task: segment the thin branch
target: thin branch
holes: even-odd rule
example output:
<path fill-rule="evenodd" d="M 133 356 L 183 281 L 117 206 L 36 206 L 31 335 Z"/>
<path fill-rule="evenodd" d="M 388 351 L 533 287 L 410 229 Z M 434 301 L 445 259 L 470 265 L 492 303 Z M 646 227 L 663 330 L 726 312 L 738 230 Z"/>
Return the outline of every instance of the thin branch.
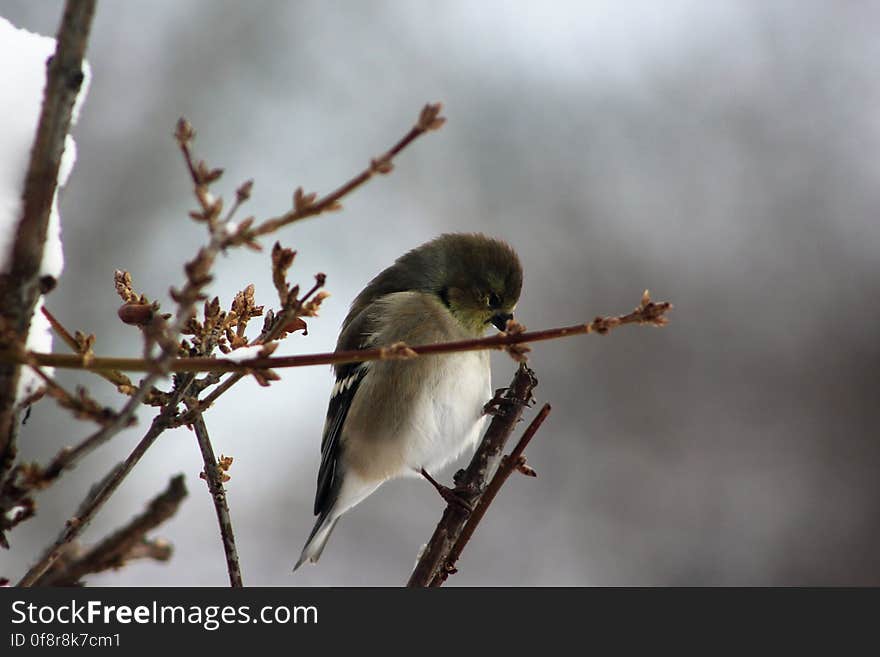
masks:
<path fill-rule="evenodd" d="M 49 322 L 54 331 L 71 350 L 81 355 L 82 353 L 80 346 L 76 339 L 45 306 L 41 306 L 41 311 L 44 316 Z M 99 376 L 116 386 L 117 390 L 123 394 L 130 395 L 137 389 L 128 377 L 120 372 L 115 370 L 100 370 L 95 372 Z M 156 390 L 154 395 L 160 391 Z"/>
<path fill-rule="evenodd" d="M 223 473 L 218 464 L 202 414 L 197 412 L 193 421 L 193 427 L 198 440 L 204 463 L 204 473 L 214 504 L 227 563 L 227 567 L 231 588 L 241 588 L 243 584 L 240 564 L 235 543 L 234 534 L 223 481 Z"/>
<path fill-rule="evenodd" d="M 45 468 L 34 471 L 29 468 L 26 481 L 21 483 L 16 482 L 19 466 L 14 467 L 0 486 L 0 513 L 5 513 L 23 501 L 32 490 L 45 487 L 66 471 L 70 469 L 84 456 L 106 442 L 124 428 L 131 426 L 135 413 L 146 394 L 152 387 L 152 382 L 160 376 L 155 374 L 145 378 L 142 384 L 115 417 L 106 425 L 83 440 L 75 448 L 63 448 Z M 7 541 L 3 535 L 3 529 L 8 529 L 15 524 L 0 523 L 0 545 L 4 545 Z"/>
<path fill-rule="evenodd" d="M 258 337 L 247 346 L 254 346 L 266 344 L 280 337 L 291 322 L 297 319 L 304 306 L 325 283 L 325 278 L 324 274 L 318 274 L 314 286 L 300 298 L 295 301 L 289 308 L 283 309 L 261 333 Z M 194 407 L 177 421 L 181 424 L 191 423 L 193 414 L 203 412 L 212 406 L 221 395 L 225 393 L 251 372 L 247 369 L 233 374 L 222 382 Z"/>
<path fill-rule="evenodd" d="M 176 408 L 187 392 L 189 383 L 180 386 L 174 393 L 171 400 L 153 420 L 150 427 L 134 449 L 124 461 L 113 468 L 87 496 L 75 514 L 67 522 L 64 528 L 54 542 L 45 552 L 42 558 L 27 571 L 17 585 L 25 587 L 34 585 L 43 574 L 63 553 L 65 545 L 78 537 L 139 461 L 160 435 L 171 425 Z M 140 403 L 133 398 L 128 404 Z"/>
<path fill-rule="evenodd" d="M 649 300 L 630 313 L 614 317 L 598 317 L 589 323 L 518 333 L 502 333 L 488 337 L 427 345 L 406 345 L 402 343 L 378 349 L 341 351 L 291 356 L 255 358 L 241 363 L 217 358 L 175 358 L 167 366 L 171 372 L 235 372 L 246 375 L 254 370 L 340 364 L 392 359 L 404 359 L 417 356 L 492 349 L 502 350 L 512 346 L 579 335 L 596 334 L 603 335 L 620 326 L 631 324 L 665 325 L 668 321 L 665 315 L 673 306 L 668 302 L 653 302 Z M 86 361 L 74 355 L 31 352 L 27 355 L 38 365 L 93 371 L 111 369 L 130 371 L 148 371 L 152 366 L 149 361 L 134 358 L 94 357 Z M 0 352 L 0 362 L 21 359 L 18 355 L 11 352 Z"/>
<path fill-rule="evenodd" d="M 95 0 L 68 0 L 58 32 L 55 55 L 49 61 L 44 98 L 23 192 L 23 210 L 12 247 L 8 268 L 0 276 L 0 325 L 14 337 L 6 346 L 15 349 L 23 348 L 26 343 L 31 319 L 40 291 L 39 273 L 42 261 L 50 213 L 57 186 L 57 178 L 74 104 L 84 77 L 82 66 L 95 6 Z M 11 466 L 14 455 L 14 441 L 18 426 L 15 398 L 21 373 L 20 362 L 4 361 L 0 368 L 0 476 Z"/>
<path fill-rule="evenodd" d="M 183 474 L 172 477 L 166 490 L 155 497 L 143 512 L 129 521 L 126 525 L 109 535 L 83 554 L 60 559 L 54 566 L 34 583 L 40 586 L 68 586 L 77 585 L 84 576 L 121 567 L 131 560 L 138 558 L 150 558 L 167 562 L 171 555 L 170 544 L 158 541 L 149 541 L 145 535 L 177 513 L 180 504 L 187 495 Z"/>
<path fill-rule="evenodd" d="M 514 471 L 528 472 L 530 476 L 535 476 L 534 472 L 527 468 L 523 454 L 527 446 L 551 411 L 551 405 L 546 403 L 527 428 L 511 453 L 503 458 L 499 467 L 473 511 L 468 518 L 464 527 L 430 584 L 434 588 L 442 585 L 450 574 L 456 572 L 455 566 L 462 552 L 496 496 L 505 482 Z"/>
<path fill-rule="evenodd" d="M 417 138 L 427 132 L 439 129 L 447 120 L 439 115 L 442 108 L 442 103 L 426 104 L 422 110 L 416 123 L 405 136 L 383 155 L 373 159 L 367 168 L 332 192 L 315 201 L 315 194 L 304 195 L 301 189 L 297 190 L 294 209 L 278 217 L 265 221 L 253 229 L 253 235 L 257 236 L 272 232 L 293 222 L 331 210 L 341 209 L 340 200 L 361 186 L 376 174 L 386 175 L 393 170 L 393 158 Z"/>
<path fill-rule="evenodd" d="M 457 473 L 455 477 L 456 489 L 464 500 L 473 506 L 478 503 L 501 460 L 503 448 L 525 409 L 532 399 L 532 391 L 537 384 L 533 371 L 521 363 L 508 389 L 487 404 L 487 408 L 494 416 L 467 469 Z M 446 509 L 430 540 L 423 550 L 408 583 L 408 587 L 426 587 L 434 580 L 460 536 L 470 515 L 461 505 L 449 504 Z"/>

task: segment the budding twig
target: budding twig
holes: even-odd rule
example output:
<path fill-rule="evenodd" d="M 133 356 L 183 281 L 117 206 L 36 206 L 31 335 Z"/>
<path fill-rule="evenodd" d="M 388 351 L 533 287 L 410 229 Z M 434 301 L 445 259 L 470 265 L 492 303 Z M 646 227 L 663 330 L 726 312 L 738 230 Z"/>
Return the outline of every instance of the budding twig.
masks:
<path fill-rule="evenodd" d="M 603 335 L 620 326 L 631 324 L 662 326 L 667 323 L 666 313 L 673 307 L 670 302 L 654 302 L 644 298 L 642 304 L 632 312 L 621 316 L 598 317 L 589 323 L 518 333 L 503 333 L 483 338 L 425 345 L 402 345 L 394 349 L 382 348 L 366 350 L 352 350 L 267 358 L 257 358 L 241 363 L 212 358 L 177 358 L 168 363 L 168 369 L 173 372 L 235 372 L 245 374 L 253 370 L 265 368 L 284 368 L 364 362 L 396 358 L 410 358 L 414 355 L 428 355 L 492 349 L 504 349 L 510 346 L 595 333 Z M 142 359 L 94 357 L 87 362 L 74 355 L 51 354 L 32 352 L 28 355 L 38 365 L 94 371 L 106 369 L 117 369 L 127 371 L 148 371 L 152 365 Z M 20 359 L 16 353 L 0 352 L 0 361 Z"/>
<path fill-rule="evenodd" d="M 236 588 L 241 588 L 243 583 L 239 558 L 237 552 L 231 518 L 228 507 L 223 479 L 224 472 L 219 467 L 202 414 L 196 413 L 193 420 L 193 426 L 204 461 L 204 473 L 214 504 L 226 557 L 230 586 Z"/>
<path fill-rule="evenodd" d="M 444 124 L 446 119 L 440 116 L 442 103 L 426 104 L 422 110 L 416 123 L 409 132 L 384 154 L 372 160 L 367 168 L 332 192 L 317 200 L 316 194 L 305 194 L 301 188 L 297 188 L 294 199 L 294 208 L 281 216 L 267 220 L 252 230 L 254 236 L 266 234 L 299 220 L 326 212 L 341 209 L 340 200 L 365 183 L 376 174 L 384 175 L 391 172 L 393 168 L 392 159 L 417 138 L 427 132 L 439 129 Z"/>

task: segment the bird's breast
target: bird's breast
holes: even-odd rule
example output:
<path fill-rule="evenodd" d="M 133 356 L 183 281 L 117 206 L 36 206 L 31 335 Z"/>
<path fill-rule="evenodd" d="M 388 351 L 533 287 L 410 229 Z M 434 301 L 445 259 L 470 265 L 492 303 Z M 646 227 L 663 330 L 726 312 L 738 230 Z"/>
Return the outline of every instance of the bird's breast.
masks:
<path fill-rule="evenodd" d="M 462 452 L 473 445 L 480 436 L 484 423 L 483 407 L 491 395 L 491 382 L 488 352 L 470 352 L 437 357 L 439 361 L 414 404 L 414 409 L 405 443 L 405 461 L 410 469 L 417 472 L 423 467 L 430 472 L 435 471 L 457 458 Z"/>

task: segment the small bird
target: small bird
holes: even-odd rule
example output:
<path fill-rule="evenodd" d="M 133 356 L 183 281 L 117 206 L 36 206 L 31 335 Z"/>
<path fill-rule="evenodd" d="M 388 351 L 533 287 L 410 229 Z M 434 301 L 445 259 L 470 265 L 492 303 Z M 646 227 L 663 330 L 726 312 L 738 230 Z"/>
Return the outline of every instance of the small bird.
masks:
<path fill-rule="evenodd" d="M 338 365 L 334 367 L 335 378 L 323 432 L 314 513 L 318 517 L 294 570 L 306 562 L 316 562 L 339 518 L 390 479 L 406 476 L 424 476 L 448 501 L 454 501 L 455 492 L 435 482 L 431 475 L 478 441 L 487 420 L 483 408 L 491 396 L 490 360 L 486 350 Z M 490 324 L 504 331 L 520 296 L 523 273 L 517 254 L 507 243 L 480 234 L 444 234 L 403 255 L 373 279 L 354 300 L 338 337 L 337 350 L 384 348 L 400 342 L 412 346 L 482 337 Z"/>

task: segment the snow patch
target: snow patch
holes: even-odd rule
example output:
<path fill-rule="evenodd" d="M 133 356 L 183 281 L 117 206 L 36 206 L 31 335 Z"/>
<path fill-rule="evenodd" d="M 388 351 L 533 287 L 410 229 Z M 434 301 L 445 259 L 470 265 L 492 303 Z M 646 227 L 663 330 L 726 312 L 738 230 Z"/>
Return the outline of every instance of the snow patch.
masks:
<path fill-rule="evenodd" d="M 21 199 L 32 147 L 41 110 L 47 70 L 47 61 L 55 52 L 55 39 L 17 28 L 0 16 L 0 143 L 2 147 L 0 154 L 0 272 L 7 269 L 22 208 Z M 59 278 L 63 268 L 63 254 L 61 238 L 61 223 L 58 211 L 57 189 L 49 220 L 47 236 L 40 274 Z M 50 325 L 40 311 L 43 302 L 40 298 L 33 318 L 27 344 L 28 349 L 38 351 L 51 351 L 52 337 Z M 75 162 L 76 150 L 74 139 L 67 135 L 58 178 L 59 188 L 66 183 Z M 36 390 L 38 382 L 34 374 L 25 368 L 19 384 L 18 399 Z M 75 123 L 83 101 L 86 96 L 91 75 L 88 63 L 83 64 L 84 80 L 75 105 L 71 126 Z"/>

